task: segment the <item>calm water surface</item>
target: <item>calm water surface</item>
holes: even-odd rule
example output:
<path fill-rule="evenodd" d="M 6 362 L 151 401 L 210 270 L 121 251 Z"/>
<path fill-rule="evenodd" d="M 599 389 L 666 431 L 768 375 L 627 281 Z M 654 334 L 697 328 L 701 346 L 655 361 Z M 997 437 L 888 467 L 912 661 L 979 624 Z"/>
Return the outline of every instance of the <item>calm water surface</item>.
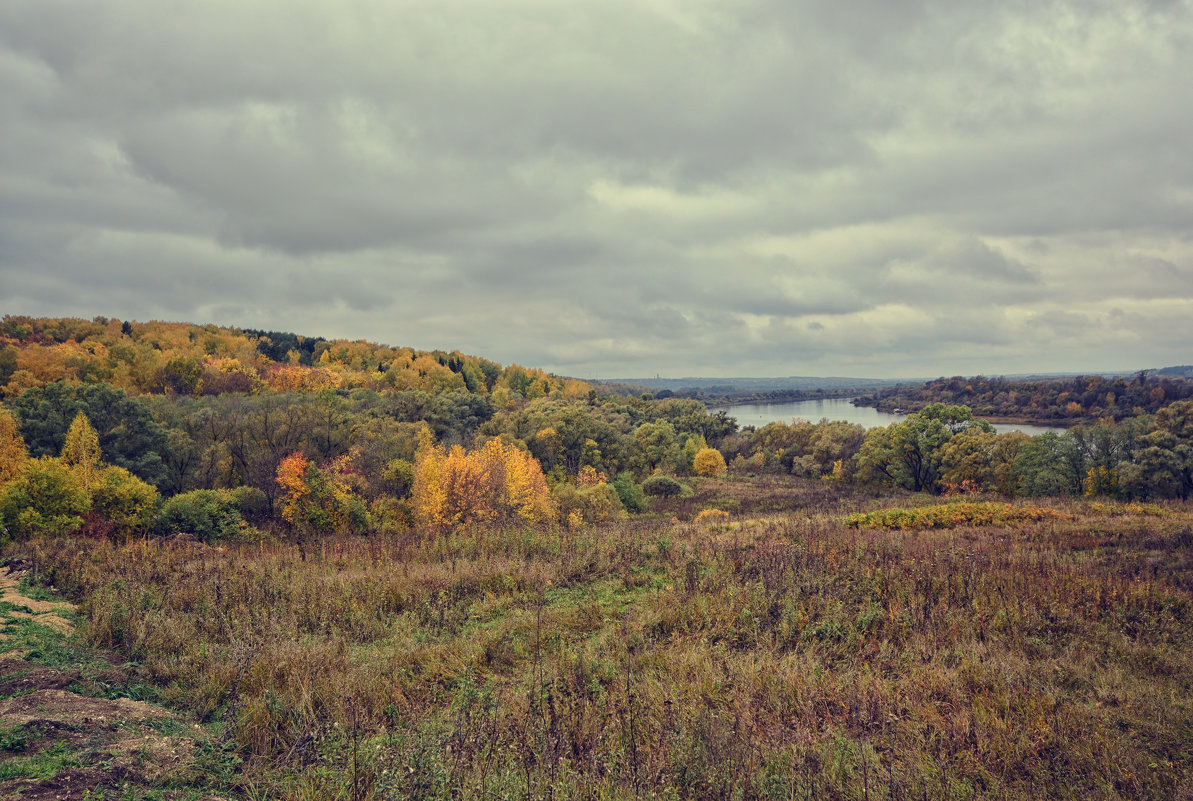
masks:
<path fill-rule="evenodd" d="M 826 399 L 809 401 L 769 404 L 758 404 L 721 407 L 731 416 L 736 418 L 740 426 L 754 425 L 757 429 L 771 422 L 790 422 L 796 418 L 816 422 L 824 418 L 832 420 L 842 420 L 869 428 L 888 425 L 905 419 L 906 415 L 880 412 L 872 407 L 857 407 L 852 405 L 849 399 Z M 1028 425 L 994 423 L 994 428 L 999 432 L 1020 431 L 1033 436 L 1053 431 L 1061 434 L 1066 429 Z"/>

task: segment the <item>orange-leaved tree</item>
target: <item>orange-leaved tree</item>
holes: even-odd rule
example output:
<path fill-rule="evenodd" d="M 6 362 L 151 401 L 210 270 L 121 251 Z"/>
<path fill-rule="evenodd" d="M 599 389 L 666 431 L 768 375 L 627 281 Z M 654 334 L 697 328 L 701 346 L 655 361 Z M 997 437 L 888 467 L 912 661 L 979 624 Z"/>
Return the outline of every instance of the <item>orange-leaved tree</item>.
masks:
<path fill-rule="evenodd" d="M 360 533 L 368 528 L 368 516 L 366 506 L 353 487 L 353 471 L 351 465 L 351 454 L 342 455 L 321 468 L 298 451 L 282 459 L 275 478 L 284 491 L 282 517 L 302 535 L 326 533 Z"/>
<path fill-rule="evenodd" d="M 276 392 L 315 392 L 339 388 L 343 383 L 343 379 L 338 373 L 326 368 L 314 368 L 297 365 L 280 365 L 270 369 L 265 378 L 266 384 Z"/>
<path fill-rule="evenodd" d="M 576 486 L 581 487 L 588 488 L 597 486 L 608 482 L 607 474 L 602 471 L 599 471 L 591 465 L 584 465 L 578 472 L 576 478 Z"/>
<path fill-rule="evenodd" d="M 555 505 L 538 461 L 528 453 L 497 438 L 490 440 L 478 449 L 467 451 L 458 445 L 448 449 L 434 442 L 428 429 L 423 429 L 416 459 L 413 493 L 414 516 L 417 524 L 428 530 L 442 533 L 459 526 L 526 524 L 545 527 L 556 521 Z"/>

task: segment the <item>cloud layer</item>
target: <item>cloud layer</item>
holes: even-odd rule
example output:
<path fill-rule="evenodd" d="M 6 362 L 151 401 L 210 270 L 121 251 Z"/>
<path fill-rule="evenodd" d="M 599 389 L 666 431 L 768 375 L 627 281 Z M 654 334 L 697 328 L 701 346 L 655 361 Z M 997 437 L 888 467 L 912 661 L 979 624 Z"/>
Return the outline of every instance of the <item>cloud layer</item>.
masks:
<path fill-rule="evenodd" d="M 462 350 L 584 377 L 640 375 L 915 375 L 1121 369 L 1188 362 L 1193 315 L 1193 6 L 1190 2 L 1008 3 L 873 0 L 867 3 L 695 0 L 311 2 L 101 3 L 14 0 L 0 6 L 0 291 L 4 312 L 213 322 Z"/>

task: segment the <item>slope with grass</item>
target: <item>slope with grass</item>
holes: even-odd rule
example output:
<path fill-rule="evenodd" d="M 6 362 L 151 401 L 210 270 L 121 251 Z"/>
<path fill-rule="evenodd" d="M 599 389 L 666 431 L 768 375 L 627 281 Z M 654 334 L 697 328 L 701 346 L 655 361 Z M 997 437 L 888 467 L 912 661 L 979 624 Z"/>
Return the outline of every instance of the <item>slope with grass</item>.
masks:
<path fill-rule="evenodd" d="M 194 710 L 205 721 L 225 721 L 241 765 L 234 781 L 248 798 L 593 798 L 1105 799 L 1193 798 L 1193 507 L 1070 502 L 1046 507 L 1057 513 L 985 520 L 958 515 L 955 526 L 901 530 L 847 526 L 847 516 L 926 503 L 924 496 L 876 495 L 829 482 L 770 476 L 760 479 L 696 479 L 685 496 L 653 500 L 651 515 L 580 531 L 485 530 L 217 547 L 189 543 L 44 540 L 27 547 L 52 580 L 79 600 L 85 640 L 136 661 L 167 703 Z"/>

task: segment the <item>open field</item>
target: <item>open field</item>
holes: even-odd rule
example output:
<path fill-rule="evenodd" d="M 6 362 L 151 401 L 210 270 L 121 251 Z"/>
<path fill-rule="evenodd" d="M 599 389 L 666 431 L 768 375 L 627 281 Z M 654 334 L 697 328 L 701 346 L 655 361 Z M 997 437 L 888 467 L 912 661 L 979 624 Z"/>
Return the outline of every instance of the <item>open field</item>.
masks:
<path fill-rule="evenodd" d="M 896 529 L 845 524 L 850 514 L 944 502 L 922 496 L 863 493 L 825 481 L 770 477 L 701 481 L 691 497 L 654 501 L 650 515 L 576 532 L 491 531 L 210 547 L 187 541 L 44 540 L 7 549 L 32 560 L 42 578 L 79 603 L 80 638 L 130 659 L 163 703 L 196 715 L 239 763 L 221 789 L 246 798 L 685 798 L 864 799 L 1193 798 L 1193 505 L 1046 502 L 1055 515 L 984 515 L 975 527 L 961 513 L 943 516 L 949 527 Z M 690 522 L 704 508 L 723 508 L 730 517 Z"/>

